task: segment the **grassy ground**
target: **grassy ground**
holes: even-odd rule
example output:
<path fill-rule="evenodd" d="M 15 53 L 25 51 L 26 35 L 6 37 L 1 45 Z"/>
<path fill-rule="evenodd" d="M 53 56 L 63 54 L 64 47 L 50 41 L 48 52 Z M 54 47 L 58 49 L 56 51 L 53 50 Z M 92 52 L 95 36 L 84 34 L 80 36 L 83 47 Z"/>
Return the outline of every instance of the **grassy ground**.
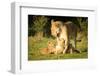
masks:
<path fill-rule="evenodd" d="M 51 38 L 43 38 L 40 40 L 39 41 L 37 37 L 29 37 L 28 40 L 28 60 L 47 60 L 60 59 L 73 59 L 86 58 L 88 57 L 87 50 L 87 41 L 84 37 L 83 40 L 83 42 L 77 43 L 77 46 L 78 50 L 82 51 L 82 53 L 78 53 L 68 54 L 63 54 L 53 55 L 55 54 L 42 55 L 40 52 L 41 49 L 47 47 L 47 45 L 48 41 L 52 41 L 55 45 L 56 42 L 54 41 L 57 41 Z"/>

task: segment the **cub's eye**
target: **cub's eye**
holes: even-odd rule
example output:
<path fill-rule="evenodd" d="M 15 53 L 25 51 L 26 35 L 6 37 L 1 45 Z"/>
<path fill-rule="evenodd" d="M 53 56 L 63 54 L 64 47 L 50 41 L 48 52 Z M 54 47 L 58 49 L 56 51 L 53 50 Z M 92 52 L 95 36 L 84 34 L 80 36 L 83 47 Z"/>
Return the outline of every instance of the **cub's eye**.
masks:
<path fill-rule="evenodd" d="M 56 27 L 59 27 L 60 25 L 61 24 L 56 24 Z"/>

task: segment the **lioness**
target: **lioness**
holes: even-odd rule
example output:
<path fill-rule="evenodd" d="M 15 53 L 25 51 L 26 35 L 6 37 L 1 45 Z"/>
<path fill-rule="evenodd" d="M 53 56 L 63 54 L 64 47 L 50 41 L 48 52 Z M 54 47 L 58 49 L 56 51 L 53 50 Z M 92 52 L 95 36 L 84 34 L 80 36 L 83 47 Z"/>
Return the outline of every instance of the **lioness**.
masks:
<path fill-rule="evenodd" d="M 80 31 L 79 27 L 77 27 L 74 23 L 70 21 L 66 22 L 65 23 L 61 21 L 57 21 L 51 20 L 51 32 L 52 36 L 56 37 L 57 39 L 57 44 L 59 42 L 58 37 L 60 39 L 64 39 L 65 40 L 65 44 L 64 47 L 65 47 L 63 51 L 63 54 L 65 54 L 65 53 L 68 48 L 69 43 L 71 43 L 71 39 L 73 39 L 73 45 L 75 49 L 76 47 L 76 42 L 77 32 Z"/>

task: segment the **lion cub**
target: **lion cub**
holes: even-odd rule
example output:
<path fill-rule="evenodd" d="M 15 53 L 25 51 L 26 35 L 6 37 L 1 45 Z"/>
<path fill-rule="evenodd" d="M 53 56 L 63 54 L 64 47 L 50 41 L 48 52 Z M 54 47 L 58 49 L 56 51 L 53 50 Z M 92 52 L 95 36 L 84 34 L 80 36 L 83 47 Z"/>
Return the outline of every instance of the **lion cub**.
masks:
<path fill-rule="evenodd" d="M 47 47 L 42 49 L 40 52 L 40 53 L 44 55 L 47 54 L 55 53 L 54 43 L 53 45 L 53 43 L 49 41 L 47 45 L 49 45 Z"/>
<path fill-rule="evenodd" d="M 64 48 L 65 44 L 65 40 L 63 38 L 59 38 L 57 42 L 56 49 L 55 55 L 56 54 L 58 54 L 62 53 L 65 47 Z"/>

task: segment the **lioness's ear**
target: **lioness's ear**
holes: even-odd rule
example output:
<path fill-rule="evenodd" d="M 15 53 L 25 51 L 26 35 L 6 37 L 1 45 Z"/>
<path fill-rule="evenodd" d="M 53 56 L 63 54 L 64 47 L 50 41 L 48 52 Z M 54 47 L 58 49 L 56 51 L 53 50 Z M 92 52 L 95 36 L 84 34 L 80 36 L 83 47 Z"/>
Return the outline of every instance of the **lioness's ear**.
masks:
<path fill-rule="evenodd" d="M 51 22 L 51 24 L 55 21 L 52 19 Z"/>

